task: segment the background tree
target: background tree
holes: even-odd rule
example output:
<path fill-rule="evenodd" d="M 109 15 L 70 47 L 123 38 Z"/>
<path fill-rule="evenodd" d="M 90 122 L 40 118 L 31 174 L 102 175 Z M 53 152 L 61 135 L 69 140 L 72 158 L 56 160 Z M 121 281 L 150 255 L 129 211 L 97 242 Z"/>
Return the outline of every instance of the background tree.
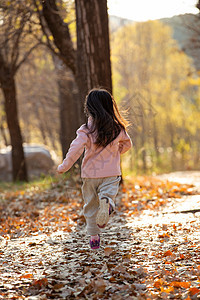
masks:
<path fill-rule="evenodd" d="M 84 122 L 83 105 L 85 96 L 90 88 L 97 86 L 102 86 L 107 88 L 112 92 L 109 42 L 107 2 L 98 0 L 92 1 L 89 6 L 87 1 L 81 1 L 76 3 L 77 37 L 74 42 L 71 37 L 70 26 L 75 15 L 75 10 L 73 10 L 73 1 L 62 2 L 61 0 L 54 0 L 42 1 L 34 0 L 29 2 L 21 1 L 16 2 L 20 9 L 34 16 L 34 22 L 37 30 L 30 29 L 30 33 L 38 43 L 47 46 L 52 52 L 53 59 L 57 76 L 60 104 L 60 138 L 62 146 L 63 157 L 64 157 L 72 139 L 74 138 L 76 129 Z M 42 119 L 40 119 L 40 128 L 43 128 L 42 132 L 43 140 L 45 141 L 44 127 Z M 38 17 L 42 31 L 41 33 L 38 24 L 37 17 Z M 27 23 L 24 27 L 31 26 L 29 19 Z M 34 109 L 38 111 L 38 102 Z M 85 48 L 87 43 L 89 46 L 89 50 Z M 34 6 L 38 12 L 36 16 Z M 94 26 L 94 20 L 98 20 Z M 86 31 L 88 25 L 89 31 Z M 76 114 L 76 118 L 72 117 Z"/>
<path fill-rule="evenodd" d="M 112 46 L 112 55 L 115 91 L 114 89 L 114 95 L 122 99 L 123 106 L 130 107 L 129 114 L 130 118 L 134 123 L 131 133 L 135 146 L 132 155 L 135 155 L 138 163 L 138 168 L 145 171 L 155 165 L 164 167 L 165 162 L 171 158 L 171 166 L 174 170 L 180 167 L 179 162 L 187 157 L 188 158 L 188 167 L 192 162 L 193 152 L 198 153 L 199 145 L 199 140 L 197 134 L 199 127 L 197 123 L 193 122 L 193 129 L 191 129 L 191 120 L 195 110 L 197 114 L 199 110 L 198 95 L 198 89 L 193 83 L 196 75 L 190 59 L 179 49 L 177 43 L 172 39 L 170 28 L 157 21 L 152 21 L 125 26 L 116 33 Z M 163 157 L 168 156 L 167 160 Z"/>
<path fill-rule="evenodd" d="M 59 93 L 57 83 L 57 76 L 52 58 L 51 52 L 44 47 L 38 47 L 36 51 L 32 52 L 28 59 L 26 61 L 21 67 L 16 77 L 16 81 L 18 89 L 18 101 L 19 115 L 21 122 L 21 126 L 23 130 L 24 141 L 27 143 L 42 143 L 57 152 L 60 153 L 59 130 Z"/>
<path fill-rule="evenodd" d="M 0 35 L 0 82 L 5 101 L 4 102 L 5 106 L 6 118 L 9 130 L 12 149 L 12 158 L 13 180 L 27 180 L 27 174 L 24 154 L 23 149 L 23 141 L 19 123 L 17 104 L 15 76 L 18 70 L 27 58 L 33 49 L 36 48 L 37 44 L 34 45 L 27 40 L 26 36 L 28 28 L 25 29 L 28 19 L 31 17 L 29 11 L 27 11 L 26 7 L 16 4 L 15 9 L 10 1 L 7 5 L 1 4 L 1 19 L 0 28 L 1 26 Z M 28 44 L 24 43 L 22 47 L 22 41 L 25 39 L 25 41 L 32 45 L 27 47 Z"/>
<path fill-rule="evenodd" d="M 45 2 L 33 0 L 34 6 L 37 12 L 37 16 L 40 25 L 41 31 L 40 35 L 36 35 L 35 38 L 49 50 L 52 54 L 52 58 L 57 76 L 56 80 L 58 88 L 60 131 L 60 139 L 63 158 L 64 158 L 67 150 L 72 140 L 75 136 L 75 131 L 83 120 L 83 113 L 79 104 L 78 93 L 78 89 L 75 80 L 75 52 L 73 42 L 71 36 L 69 27 L 73 27 L 68 24 L 74 24 L 75 17 L 74 10 L 72 6 L 72 1 L 47 1 Z M 76 118 L 72 117 L 76 114 Z"/>
<path fill-rule="evenodd" d="M 77 51 L 75 51 L 71 38 L 68 24 L 63 20 L 56 0 L 42 1 L 43 8 L 42 12 L 42 16 L 40 12 L 42 28 L 45 28 L 43 20 L 45 20 L 52 35 L 53 36 L 55 45 L 59 51 L 58 54 L 68 68 L 70 68 L 75 76 L 79 88 L 80 94 L 84 98 L 87 91 L 97 85 L 102 85 L 110 89 L 112 88 L 111 77 L 110 57 L 109 34 L 108 23 L 107 4 L 106 0 L 101 1 L 97 0 L 92 1 L 80 0 L 75 1 L 76 5 L 76 17 L 77 39 Z M 49 34 L 45 31 L 47 38 Z"/>
<path fill-rule="evenodd" d="M 67 130 L 67 137 L 66 130 L 64 126 L 66 118 L 71 119 L 70 115 L 76 115 L 77 117 L 73 119 L 73 128 L 78 128 L 84 121 L 83 106 L 84 100 L 88 90 L 96 86 L 103 86 L 112 91 L 109 40 L 108 24 L 107 5 L 107 1 L 102 1 L 96 0 L 89 3 L 86 1 L 77 1 L 76 5 L 77 47 L 74 47 L 70 33 L 68 19 L 63 17 L 62 11 L 63 5 L 63 1 L 50 0 L 41 2 L 42 11 L 36 0 L 35 3 L 39 16 L 42 29 L 47 39 L 47 43 L 57 56 L 62 60 L 66 67 L 67 77 L 71 77 L 69 85 L 73 83 L 73 90 L 77 90 L 74 95 L 70 96 L 68 92 L 61 88 L 60 96 L 62 94 L 61 107 L 61 138 L 64 157 L 66 150 L 69 146 L 69 142 L 65 145 L 63 141 L 71 141 L 74 137 L 74 130 Z M 66 109 L 63 110 L 63 95 L 68 94 Z M 94 27 L 94 20 L 97 20 L 96 25 Z M 60 88 L 64 83 L 60 83 Z"/>
<path fill-rule="evenodd" d="M 77 86 L 73 76 L 71 70 L 64 65 L 62 61 L 58 57 L 54 57 L 54 61 L 57 78 L 57 82 L 59 94 L 59 106 L 60 128 L 60 139 L 62 151 L 63 158 L 64 158 L 69 147 L 72 141 L 75 137 L 77 128 L 80 123 L 80 115 L 81 107 L 79 99 L 78 94 Z"/>

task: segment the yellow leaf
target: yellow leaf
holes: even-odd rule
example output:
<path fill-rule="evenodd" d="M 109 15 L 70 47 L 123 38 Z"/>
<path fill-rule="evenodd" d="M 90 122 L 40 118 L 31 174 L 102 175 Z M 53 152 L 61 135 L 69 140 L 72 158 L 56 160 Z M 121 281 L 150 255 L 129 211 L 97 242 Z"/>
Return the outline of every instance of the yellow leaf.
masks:
<path fill-rule="evenodd" d="M 174 287 L 172 286 L 165 288 L 161 287 L 161 292 L 169 293 L 174 291 Z"/>

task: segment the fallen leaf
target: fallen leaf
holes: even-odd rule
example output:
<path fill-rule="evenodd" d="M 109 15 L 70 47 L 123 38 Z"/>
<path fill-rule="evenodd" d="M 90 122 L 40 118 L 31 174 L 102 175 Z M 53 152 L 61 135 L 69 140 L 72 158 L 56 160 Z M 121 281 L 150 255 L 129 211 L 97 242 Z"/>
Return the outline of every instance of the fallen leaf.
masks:
<path fill-rule="evenodd" d="M 166 293 L 170 293 L 174 291 L 174 287 L 172 286 L 170 286 L 166 288 L 161 286 L 160 289 L 160 291 Z"/>
<path fill-rule="evenodd" d="M 54 290 L 58 290 L 64 287 L 65 285 L 62 283 L 58 283 L 54 285 L 53 288 Z"/>
<path fill-rule="evenodd" d="M 28 279 L 33 278 L 33 274 L 25 274 L 21 276 L 20 275 L 20 279 L 27 278 Z"/>
<path fill-rule="evenodd" d="M 154 287 L 159 288 L 160 288 L 161 284 L 162 286 L 164 282 L 163 279 L 159 279 L 155 281 L 153 285 Z"/>
<path fill-rule="evenodd" d="M 44 278 L 36 280 L 33 281 L 32 286 L 33 286 L 39 289 L 43 287 L 46 287 L 48 283 L 48 279 L 44 277 Z"/>
<path fill-rule="evenodd" d="M 185 288 L 185 289 L 190 287 L 191 283 L 189 282 L 180 282 L 174 281 L 170 283 L 171 286 L 179 288 Z"/>
<path fill-rule="evenodd" d="M 113 249 L 109 247 L 105 247 L 107 248 L 104 248 L 104 255 L 107 256 L 108 256 L 112 253 Z"/>
<path fill-rule="evenodd" d="M 98 279 L 94 281 L 94 287 L 95 291 L 99 294 L 103 294 L 106 288 L 106 281 L 102 279 Z"/>
<path fill-rule="evenodd" d="M 38 245 L 34 242 L 30 242 L 28 245 L 28 246 L 32 247 Z"/>
<path fill-rule="evenodd" d="M 167 251 L 163 254 L 163 257 L 165 257 L 173 255 L 173 253 L 169 250 Z"/>
<path fill-rule="evenodd" d="M 200 293 L 200 289 L 199 289 L 195 287 L 191 287 L 189 290 L 189 291 L 192 296 L 197 294 Z"/>

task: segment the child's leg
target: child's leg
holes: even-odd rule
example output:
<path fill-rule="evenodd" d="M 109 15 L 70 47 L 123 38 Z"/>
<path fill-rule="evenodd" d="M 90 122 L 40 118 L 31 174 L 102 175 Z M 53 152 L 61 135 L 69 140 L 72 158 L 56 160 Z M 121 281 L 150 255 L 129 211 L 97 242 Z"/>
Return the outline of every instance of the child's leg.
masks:
<path fill-rule="evenodd" d="M 114 200 L 118 192 L 119 187 L 119 183 L 121 179 L 121 176 L 116 176 L 112 177 L 104 178 L 102 182 L 99 186 L 98 189 L 99 205 L 99 209 L 97 214 L 96 221 L 97 224 L 100 228 L 105 227 L 109 219 L 109 216 L 112 211 L 115 207 Z"/>
<path fill-rule="evenodd" d="M 85 204 L 83 210 L 84 215 L 86 220 L 87 228 L 87 233 L 92 236 L 97 236 L 100 232 L 100 230 L 96 223 L 96 217 L 99 205 L 98 197 L 97 192 L 97 179 L 90 179 L 84 178 L 83 181 L 82 189 L 82 193 L 84 200 Z"/>

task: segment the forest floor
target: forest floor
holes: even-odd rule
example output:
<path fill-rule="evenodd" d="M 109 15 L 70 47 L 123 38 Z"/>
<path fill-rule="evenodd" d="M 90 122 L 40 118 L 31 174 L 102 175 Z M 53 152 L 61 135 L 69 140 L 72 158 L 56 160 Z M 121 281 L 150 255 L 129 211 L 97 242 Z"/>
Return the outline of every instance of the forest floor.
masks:
<path fill-rule="evenodd" d="M 116 200 L 117 206 L 116 212 L 101 235 L 101 246 L 99 250 L 90 250 L 89 245 L 89 239 L 85 230 L 85 222 L 81 212 L 83 204 L 81 196 L 80 184 L 62 180 L 52 183 L 50 188 L 43 188 L 33 184 L 26 187 L 20 186 L 16 189 L 0 188 L 0 299 L 117 299 L 200 299 L 200 172 L 178 172 L 155 177 L 143 177 L 129 178 L 121 188 Z"/>

